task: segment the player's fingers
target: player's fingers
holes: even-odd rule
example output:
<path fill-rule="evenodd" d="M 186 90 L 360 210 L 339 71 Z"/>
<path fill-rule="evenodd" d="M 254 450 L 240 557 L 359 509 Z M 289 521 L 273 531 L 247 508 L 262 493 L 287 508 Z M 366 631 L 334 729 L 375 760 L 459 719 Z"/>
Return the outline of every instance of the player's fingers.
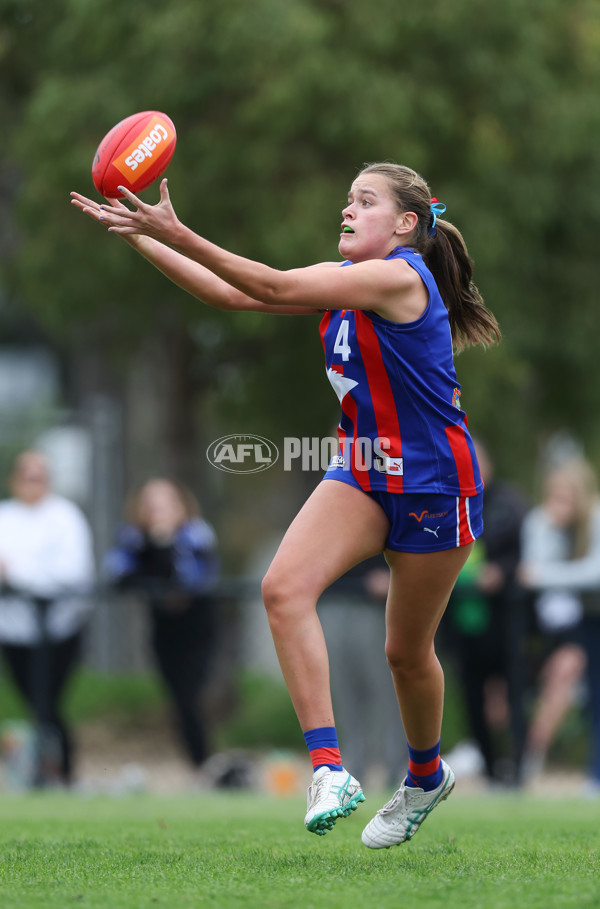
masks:
<path fill-rule="evenodd" d="M 108 228 L 108 232 L 120 235 L 133 235 L 139 233 L 139 228 L 123 226 L 120 227 L 113 225 Z"/>
<path fill-rule="evenodd" d="M 99 207 L 101 213 L 105 220 L 109 221 L 116 224 L 124 221 L 123 220 L 136 222 L 144 216 L 137 210 L 133 210 L 122 204 L 115 206 L 107 204 L 103 204 Z"/>
<path fill-rule="evenodd" d="M 168 183 L 167 178 L 163 178 L 160 184 L 160 201 L 166 204 L 170 204 L 170 200 L 168 188 Z"/>
<path fill-rule="evenodd" d="M 70 194 L 72 203 L 83 205 L 93 208 L 99 208 L 99 203 L 96 202 L 76 192 L 71 192 Z"/>
<path fill-rule="evenodd" d="M 101 211 L 118 217 L 129 216 L 134 216 L 138 214 L 137 210 L 132 210 L 118 200 L 111 199 L 107 199 L 107 201 L 99 206 Z"/>
<path fill-rule="evenodd" d="M 95 208 L 93 209 L 83 206 L 82 211 L 87 215 L 93 219 L 97 221 L 103 221 L 103 218 L 101 216 L 100 210 Z"/>
<path fill-rule="evenodd" d="M 124 206 L 121 210 L 124 214 L 120 214 L 119 210 L 111 209 L 102 205 L 99 214 L 99 220 L 106 223 L 107 226 L 121 228 L 134 228 L 139 231 L 139 225 L 136 219 L 137 212 L 132 212 Z"/>
<path fill-rule="evenodd" d="M 134 205 L 138 208 L 142 208 L 145 204 L 133 193 L 123 186 L 118 186 L 118 189 L 123 195 L 126 198 Z"/>
<path fill-rule="evenodd" d="M 92 219 L 97 221 L 101 221 L 102 219 L 100 216 L 100 211 L 98 207 L 94 208 L 89 207 L 81 203 L 76 200 L 72 200 L 72 204 L 76 205 L 82 212 Z"/>
<path fill-rule="evenodd" d="M 135 216 L 136 213 L 127 208 L 120 200 L 114 199 L 109 199 L 110 205 L 101 205 L 97 202 L 75 192 L 71 192 L 71 203 L 89 217 L 101 223 L 106 227 L 115 223 L 114 221 L 115 217 L 119 217 L 122 225 L 127 223 L 129 232 L 135 232 L 131 227 L 131 221 L 126 222 L 123 217 L 125 213 L 129 216 Z"/>
<path fill-rule="evenodd" d="M 72 198 L 71 203 L 81 210 L 85 212 L 93 213 L 98 215 L 100 210 L 97 204 L 89 200 L 85 199 L 85 197 L 78 198 Z"/>

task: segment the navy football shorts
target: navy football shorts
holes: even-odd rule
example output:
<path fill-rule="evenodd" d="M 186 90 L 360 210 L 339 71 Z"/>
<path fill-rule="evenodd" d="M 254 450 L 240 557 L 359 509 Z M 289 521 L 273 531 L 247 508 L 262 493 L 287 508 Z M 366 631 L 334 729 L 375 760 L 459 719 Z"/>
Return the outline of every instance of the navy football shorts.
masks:
<path fill-rule="evenodd" d="M 362 491 L 379 504 L 384 511 L 391 525 L 385 547 L 395 551 L 424 553 L 438 551 L 468 545 L 476 540 L 483 532 L 482 508 L 483 504 L 483 492 L 471 497 L 431 493 L 392 493 L 384 491 Z M 348 476 L 340 480 L 361 489 Z M 332 475 L 326 479 L 338 479 Z"/>

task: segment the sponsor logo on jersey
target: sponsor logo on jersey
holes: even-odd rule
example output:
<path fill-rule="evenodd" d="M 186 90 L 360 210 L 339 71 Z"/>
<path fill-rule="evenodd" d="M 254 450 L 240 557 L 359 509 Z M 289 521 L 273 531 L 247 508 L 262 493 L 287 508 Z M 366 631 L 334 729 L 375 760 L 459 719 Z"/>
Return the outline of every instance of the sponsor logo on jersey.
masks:
<path fill-rule="evenodd" d="M 379 472 L 391 475 L 403 476 L 403 457 L 390 457 L 378 455 L 374 460 L 373 466 Z"/>
<path fill-rule="evenodd" d="M 456 409 L 461 410 L 461 390 L 457 387 L 453 388 L 452 400 L 452 404 Z"/>

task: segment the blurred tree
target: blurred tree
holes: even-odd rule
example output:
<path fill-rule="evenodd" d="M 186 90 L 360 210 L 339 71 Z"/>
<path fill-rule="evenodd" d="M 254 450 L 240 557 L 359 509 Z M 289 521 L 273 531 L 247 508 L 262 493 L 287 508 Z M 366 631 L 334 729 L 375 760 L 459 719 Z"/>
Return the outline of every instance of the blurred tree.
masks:
<path fill-rule="evenodd" d="M 497 350 L 466 352 L 457 363 L 472 426 L 498 449 L 498 469 L 523 479 L 541 434 L 562 425 L 582 436 L 593 456 L 600 457 L 600 422 L 591 416 L 599 389 L 594 333 L 596 306 L 594 237 L 600 222 L 599 126 L 600 12 L 596 0 L 455 0 L 416 5 L 404 0 L 380 0 L 376 6 L 355 0 L 238 0 L 106 1 L 100 6 L 92 0 L 5 0 L 0 13 L 0 57 L 8 89 L 0 111 L 13 125 L 2 155 L 19 191 L 14 210 L 21 238 L 3 279 L 65 348 L 126 375 L 141 358 L 163 396 L 162 419 L 145 422 L 137 452 L 163 450 L 164 463 L 193 471 L 194 425 L 208 420 L 210 438 L 234 428 L 276 436 L 329 433 L 337 404 L 323 380 L 315 318 L 233 316 L 210 311 L 168 284 L 126 247 L 68 208 L 69 189 L 92 190 L 89 169 L 98 140 L 116 121 L 138 109 L 165 109 L 178 127 L 179 145 L 168 174 L 171 195 L 179 217 L 217 243 L 282 268 L 335 257 L 339 219 L 349 183 L 363 160 L 398 159 L 423 172 L 465 236 L 476 263 L 476 279 L 504 329 L 505 341 Z"/>

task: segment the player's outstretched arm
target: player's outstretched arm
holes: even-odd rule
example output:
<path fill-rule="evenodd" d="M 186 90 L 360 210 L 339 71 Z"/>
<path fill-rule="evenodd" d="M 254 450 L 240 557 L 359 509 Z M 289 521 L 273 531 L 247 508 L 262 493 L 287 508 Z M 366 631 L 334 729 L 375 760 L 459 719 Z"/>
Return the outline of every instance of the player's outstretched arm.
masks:
<path fill-rule="evenodd" d="M 420 279 L 405 262 L 373 259 L 355 264 L 352 269 L 312 267 L 282 271 L 232 253 L 198 235 L 179 221 L 171 204 L 166 179 L 160 183 L 160 202 L 151 206 L 123 187 L 118 188 L 135 208 L 107 205 L 101 206 L 101 217 L 111 231 L 125 237 L 137 234 L 152 238 L 177 250 L 253 300 L 267 304 L 272 312 L 274 307 L 299 307 L 305 310 L 342 309 L 367 309 L 385 315 L 390 311 L 398 322 L 415 317 L 413 311 L 404 314 L 405 302 L 411 303 L 416 283 L 420 285 Z"/>
<path fill-rule="evenodd" d="M 223 310 L 238 311 L 254 311 L 281 314 L 314 314 L 316 309 L 284 306 L 273 307 L 256 300 L 235 288 L 203 266 L 154 238 L 129 232 L 123 235 L 124 240 L 175 284 L 212 307 Z M 73 191 L 71 195 L 72 204 L 94 220 L 108 227 L 101 204 Z M 130 212 L 119 199 L 110 200 L 110 209 Z"/>

